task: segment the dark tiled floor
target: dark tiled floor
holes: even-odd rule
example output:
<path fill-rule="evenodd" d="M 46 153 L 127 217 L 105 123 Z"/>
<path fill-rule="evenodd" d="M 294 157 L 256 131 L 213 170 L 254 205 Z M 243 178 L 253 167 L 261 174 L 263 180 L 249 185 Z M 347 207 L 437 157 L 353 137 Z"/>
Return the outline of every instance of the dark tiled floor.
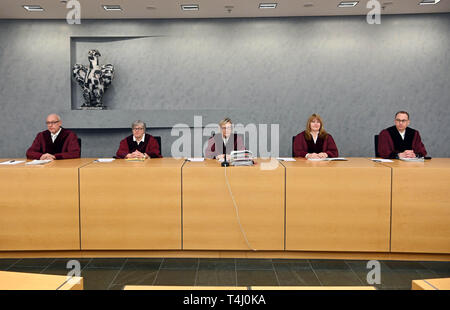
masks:
<path fill-rule="evenodd" d="M 167 258 L 88 258 L 76 259 L 81 265 L 81 275 L 84 279 L 84 288 L 90 290 L 101 289 L 120 290 L 126 285 L 162 285 L 247 286 L 255 285 L 270 286 L 357 286 L 368 285 L 367 280 L 368 274 L 371 269 L 367 267 L 367 261 L 357 260 L 305 260 L 283 259 L 207 259 L 185 258 L 181 259 Z M 379 289 L 411 289 L 411 280 L 420 279 L 450 277 L 450 262 L 380 261 L 380 284 L 374 285 Z M 71 268 L 67 268 L 70 258 L 46 259 L 0 259 L 0 270 L 48 274 L 66 275 Z"/>

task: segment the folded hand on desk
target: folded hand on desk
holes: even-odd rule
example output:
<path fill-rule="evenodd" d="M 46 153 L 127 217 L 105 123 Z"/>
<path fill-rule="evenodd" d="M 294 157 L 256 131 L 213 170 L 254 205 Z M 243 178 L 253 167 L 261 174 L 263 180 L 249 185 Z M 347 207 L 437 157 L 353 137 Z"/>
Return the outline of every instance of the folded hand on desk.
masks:
<path fill-rule="evenodd" d="M 54 160 L 57 158 L 53 155 L 48 153 L 44 153 L 46 154 L 41 155 L 40 160 Z"/>

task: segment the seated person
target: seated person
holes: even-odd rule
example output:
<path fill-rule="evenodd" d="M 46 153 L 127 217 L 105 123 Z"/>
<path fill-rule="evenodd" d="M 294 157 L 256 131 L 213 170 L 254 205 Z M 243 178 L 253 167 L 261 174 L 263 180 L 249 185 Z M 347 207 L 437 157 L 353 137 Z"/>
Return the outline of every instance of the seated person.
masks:
<path fill-rule="evenodd" d="M 227 160 L 229 159 L 229 155 L 232 151 L 236 151 L 245 150 L 243 139 L 240 135 L 232 134 L 232 122 L 230 118 L 226 118 L 219 122 L 219 126 L 222 134 L 216 134 L 209 138 L 207 148 L 205 152 L 205 157 L 220 160 L 224 158 L 224 148 L 227 155 Z"/>
<path fill-rule="evenodd" d="M 306 125 L 306 130 L 298 134 L 294 139 L 293 145 L 294 157 L 302 157 L 316 159 L 338 157 L 338 150 L 332 136 L 325 131 L 323 127 L 323 122 L 321 118 L 318 114 L 312 114 L 309 118 Z"/>
<path fill-rule="evenodd" d="M 423 143 L 422 143 L 420 135 L 418 131 L 408 127 L 410 123 L 408 111 L 398 111 L 395 116 L 395 125 L 381 131 L 378 138 L 378 152 L 381 158 L 391 159 L 423 157 L 427 155 L 427 152 Z"/>
<path fill-rule="evenodd" d="M 160 147 L 158 141 L 151 135 L 146 133 L 146 124 L 142 121 L 138 120 L 132 123 L 132 135 L 125 138 L 120 142 L 119 148 L 116 154 L 117 158 L 125 159 L 130 158 L 161 158 L 162 156 L 160 153 Z"/>
<path fill-rule="evenodd" d="M 62 159 L 67 159 L 80 158 L 81 150 L 78 141 L 77 135 L 73 132 L 62 127 L 62 122 L 60 117 L 56 114 L 51 114 L 47 116 L 46 123 L 48 129 L 37 134 L 32 144 L 26 153 L 27 159 L 49 160 Z"/>

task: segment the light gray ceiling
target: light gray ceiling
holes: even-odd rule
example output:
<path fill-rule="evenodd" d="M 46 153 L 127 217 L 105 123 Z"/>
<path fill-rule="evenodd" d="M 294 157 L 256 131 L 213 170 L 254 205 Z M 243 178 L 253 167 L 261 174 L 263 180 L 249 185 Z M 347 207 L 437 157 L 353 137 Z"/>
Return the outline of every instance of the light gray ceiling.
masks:
<path fill-rule="evenodd" d="M 115 19 L 168 18 L 216 18 L 239 17 L 268 17 L 291 16 L 316 16 L 339 15 L 365 15 L 371 10 L 366 7 L 369 0 L 360 0 L 356 6 L 351 8 L 339 8 L 338 4 L 344 0 L 78 0 L 81 6 L 81 19 Z M 66 3 L 76 0 L 0 0 L 0 19 L 65 19 L 71 9 L 66 8 Z M 382 14 L 405 14 L 438 13 L 450 12 L 450 0 L 442 0 L 436 5 L 419 5 L 420 0 L 378 0 L 383 8 Z M 22 5 L 39 5 L 44 8 L 44 12 L 27 12 Z M 181 11 L 181 4 L 199 4 L 199 11 Z M 103 9 L 101 5 L 120 5 L 123 11 L 109 12 Z M 259 3 L 277 3 L 277 7 L 273 9 L 259 9 Z"/>

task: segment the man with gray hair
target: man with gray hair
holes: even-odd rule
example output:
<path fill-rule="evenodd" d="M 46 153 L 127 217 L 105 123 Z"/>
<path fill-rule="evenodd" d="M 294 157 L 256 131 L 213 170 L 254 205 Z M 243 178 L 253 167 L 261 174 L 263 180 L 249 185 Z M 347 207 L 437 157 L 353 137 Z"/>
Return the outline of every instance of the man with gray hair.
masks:
<path fill-rule="evenodd" d="M 132 158 L 161 158 L 159 142 L 151 135 L 146 133 L 146 125 L 142 120 L 138 120 L 132 123 L 132 134 L 121 141 L 119 148 L 116 154 L 116 158 L 123 158 L 127 159 Z"/>
<path fill-rule="evenodd" d="M 79 158 L 81 152 L 77 137 L 75 133 L 62 127 L 62 121 L 59 115 L 55 114 L 48 115 L 46 120 L 47 130 L 38 133 L 31 146 L 26 152 L 26 156 L 28 159 L 49 160 Z"/>

